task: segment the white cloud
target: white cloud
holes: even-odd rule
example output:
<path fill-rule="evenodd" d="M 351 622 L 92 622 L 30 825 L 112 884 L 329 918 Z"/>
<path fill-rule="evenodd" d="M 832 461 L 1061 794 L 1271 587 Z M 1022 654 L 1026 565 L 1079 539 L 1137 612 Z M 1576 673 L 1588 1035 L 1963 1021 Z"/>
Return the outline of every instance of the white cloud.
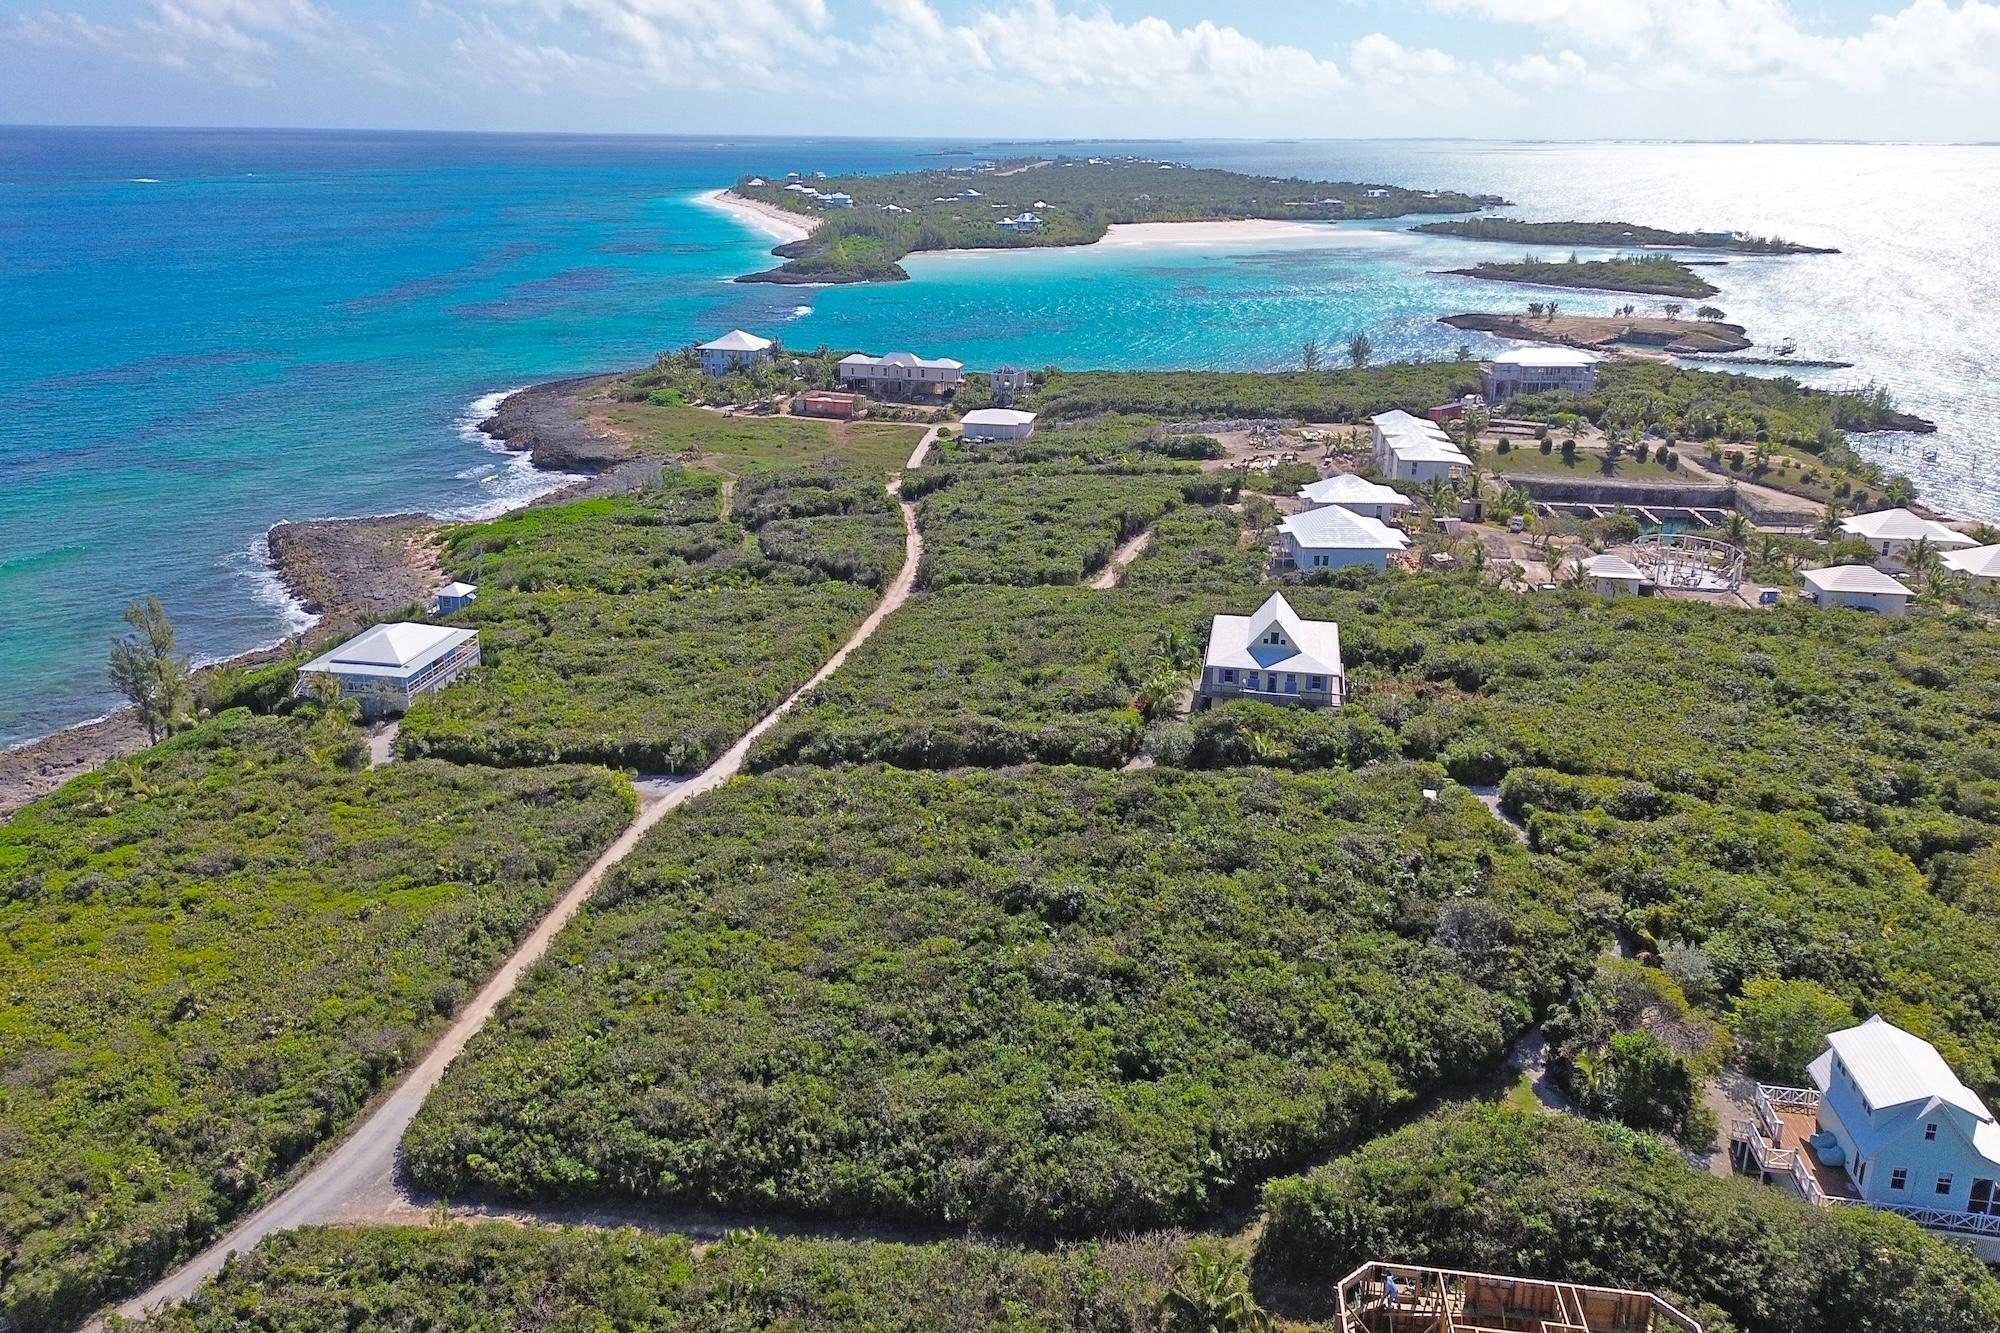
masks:
<path fill-rule="evenodd" d="M 279 44 L 317 50 L 353 47 L 352 39 L 344 38 L 333 19 L 310 0 L 149 0 L 127 24 L 103 24 L 76 13 L 46 11 L 16 21 L 11 34 L 28 44 L 99 52 L 129 61 L 215 76 L 244 87 L 271 87 Z"/>

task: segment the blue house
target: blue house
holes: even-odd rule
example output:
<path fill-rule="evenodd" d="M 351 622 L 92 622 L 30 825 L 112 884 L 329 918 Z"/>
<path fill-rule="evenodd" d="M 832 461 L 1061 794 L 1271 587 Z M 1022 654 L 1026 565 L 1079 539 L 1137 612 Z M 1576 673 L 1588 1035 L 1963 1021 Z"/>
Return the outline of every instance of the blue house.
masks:
<path fill-rule="evenodd" d="M 469 605 L 475 600 L 477 591 L 476 585 L 455 581 L 446 585 L 437 592 L 434 603 L 434 613 L 441 616 L 454 614 Z"/>
<path fill-rule="evenodd" d="M 1806 1067 L 1811 1088 L 1758 1087 L 1755 1122 L 1740 1122 L 1732 1135 L 1752 1166 L 1793 1186 L 1807 1201 L 1826 1206 L 1860 1204 L 1898 1213 L 1932 1230 L 1969 1240 L 1988 1263 L 2000 1257 L 2000 1125 L 1979 1095 L 1963 1084 L 1931 1044 L 1877 1016 L 1858 1026 L 1829 1034 L 1826 1049 Z"/>

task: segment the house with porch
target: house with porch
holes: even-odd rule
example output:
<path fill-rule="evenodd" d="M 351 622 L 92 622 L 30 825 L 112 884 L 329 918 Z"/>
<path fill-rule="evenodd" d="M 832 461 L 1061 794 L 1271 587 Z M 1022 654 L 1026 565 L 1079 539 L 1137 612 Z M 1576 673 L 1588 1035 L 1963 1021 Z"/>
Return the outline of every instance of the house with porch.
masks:
<path fill-rule="evenodd" d="M 1301 488 L 1296 494 L 1311 507 L 1338 506 L 1351 512 L 1386 523 L 1395 521 L 1411 502 L 1392 488 L 1351 473 L 1343 473 L 1319 479 Z"/>
<path fill-rule="evenodd" d="M 774 341 L 739 329 L 698 347 L 699 363 L 703 374 L 715 378 L 720 378 L 738 370 L 744 370 L 756 365 L 772 363 Z"/>
<path fill-rule="evenodd" d="M 1842 520 L 1840 526 L 1844 535 L 1866 541 L 1878 551 L 1882 562 L 1901 562 L 1907 558 L 1909 551 L 1921 541 L 1938 550 L 1940 554 L 1976 546 L 1975 540 L 1936 521 L 1924 518 L 1901 507 L 1850 516 Z"/>
<path fill-rule="evenodd" d="M 1407 481 L 1421 484 L 1436 480 L 1455 482 L 1470 474 L 1471 460 L 1454 444 L 1437 423 L 1398 409 L 1370 418 L 1373 435 L 1373 462 L 1378 472 L 1390 482 Z"/>
<path fill-rule="evenodd" d="M 857 353 L 843 358 L 836 367 L 838 379 L 847 388 L 881 398 L 941 397 L 957 390 L 963 382 L 963 363 L 949 358 L 926 359 L 909 352 L 893 352 L 880 357 Z"/>
<path fill-rule="evenodd" d="M 316 680 L 331 679 L 343 697 L 359 700 L 365 715 L 405 711 L 418 696 L 443 688 L 465 671 L 481 664 L 478 630 L 409 622 L 378 624 L 300 667 L 295 692 L 302 696 L 309 695 Z"/>
<path fill-rule="evenodd" d="M 1487 405 L 1498 406 L 1519 397 L 1541 392 L 1558 391 L 1580 396 L 1591 392 L 1595 384 L 1598 355 L 1579 348 L 1531 345 L 1504 350 L 1480 367 L 1482 394 Z"/>
<path fill-rule="evenodd" d="M 1752 1119 L 1731 1127 L 1732 1153 L 1739 1164 L 1821 1206 L 1868 1206 L 1900 1214 L 1928 1229 L 1971 1241 L 1985 1262 L 2000 1260 L 2000 1126 L 1983 1100 L 1962 1082 L 1931 1044 L 1876 1015 L 1861 1025 L 1829 1034 L 1826 1049 L 1806 1067 L 1810 1087 L 1758 1086 Z"/>
<path fill-rule="evenodd" d="M 1404 533 L 1377 520 L 1334 504 L 1286 517 L 1277 528 L 1282 546 L 1281 563 L 1289 563 L 1303 574 L 1361 564 L 1377 570 L 1386 569 L 1390 555 L 1408 549 L 1411 540 Z"/>
<path fill-rule="evenodd" d="M 1222 700 L 1241 698 L 1308 707 L 1338 707 L 1346 695 L 1337 623 L 1301 619 L 1281 594 L 1275 592 L 1250 616 L 1219 615 L 1213 618 L 1204 665 L 1195 696 L 1196 711 Z"/>

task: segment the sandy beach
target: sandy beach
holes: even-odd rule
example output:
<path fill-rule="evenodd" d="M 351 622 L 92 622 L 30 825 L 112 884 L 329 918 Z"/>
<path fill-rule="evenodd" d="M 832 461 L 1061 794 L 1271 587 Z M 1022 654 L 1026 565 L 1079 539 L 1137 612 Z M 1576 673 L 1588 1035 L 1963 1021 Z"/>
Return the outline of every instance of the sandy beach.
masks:
<path fill-rule="evenodd" d="M 1230 221 L 1172 222 L 1110 225 L 1104 237 L 1094 244 L 1107 248 L 1126 248 L 1172 246 L 1213 246 L 1310 240 L 1327 241 L 1352 235 L 1338 231 L 1333 224 L 1274 220 L 1234 220 Z"/>
<path fill-rule="evenodd" d="M 701 202 L 736 217 L 739 221 L 782 244 L 806 239 L 817 226 L 819 221 L 761 202 L 738 196 L 731 191 L 718 189 L 699 196 Z"/>

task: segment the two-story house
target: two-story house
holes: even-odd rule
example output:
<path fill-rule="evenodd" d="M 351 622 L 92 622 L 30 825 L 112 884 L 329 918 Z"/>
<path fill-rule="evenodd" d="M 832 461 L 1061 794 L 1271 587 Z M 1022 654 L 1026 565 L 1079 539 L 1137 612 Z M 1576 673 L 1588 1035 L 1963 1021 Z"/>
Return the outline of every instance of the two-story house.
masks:
<path fill-rule="evenodd" d="M 1302 620 L 1281 594 L 1274 593 L 1250 616 L 1217 615 L 1213 619 L 1202 675 L 1197 686 L 1195 705 L 1197 711 L 1223 699 L 1241 698 L 1311 707 L 1338 707 L 1346 697 L 1337 623 Z"/>
<path fill-rule="evenodd" d="M 1377 470 L 1386 480 L 1425 483 L 1435 480 L 1460 481 L 1471 471 L 1471 460 L 1457 447 L 1436 423 L 1398 409 L 1371 417 L 1373 440 L 1372 459 Z"/>
<path fill-rule="evenodd" d="M 1826 1049 L 1806 1067 L 1811 1088 L 1758 1087 L 1754 1121 L 1737 1123 L 1732 1134 L 1746 1164 L 1787 1183 L 1809 1201 L 1825 1206 L 1861 1204 L 1899 1213 L 1927 1228 L 1972 1239 L 1988 1263 L 2000 1257 L 2000 1126 L 1983 1100 L 1960 1080 L 1930 1043 L 1878 1017 L 1829 1035 Z"/>
<path fill-rule="evenodd" d="M 738 370 L 746 370 L 756 365 L 770 364 L 773 360 L 773 340 L 738 329 L 697 348 L 700 367 L 705 376 L 720 378 Z"/>

